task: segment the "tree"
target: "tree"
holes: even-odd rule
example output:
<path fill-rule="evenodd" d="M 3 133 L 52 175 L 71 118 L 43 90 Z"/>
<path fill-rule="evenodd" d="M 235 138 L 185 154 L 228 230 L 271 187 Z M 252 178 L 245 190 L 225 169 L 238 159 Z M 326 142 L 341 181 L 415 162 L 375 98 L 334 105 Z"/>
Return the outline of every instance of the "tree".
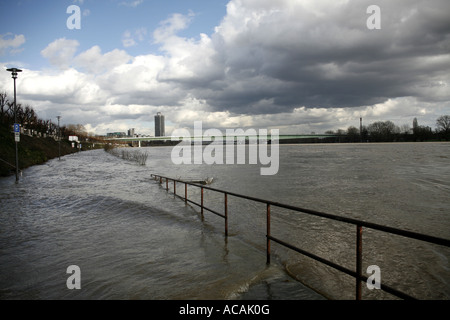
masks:
<path fill-rule="evenodd" d="M 450 116 L 448 115 L 444 115 L 442 116 L 441 116 L 437 119 L 436 124 L 438 131 L 441 132 L 441 131 L 448 132 L 450 131 Z"/>
<path fill-rule="evenodd" d="M 8 107 L 6 111 L 6 116 L 7 120 L 6 121 L 11 124 L 13 123 L 14 119 L 14 102 L 7 102 L 7 107 Z"/>
<path fill-rule="evenodd" d="M 430 126 L 419 126 L 416 130 L 414 134 L 415 138 L 421 141 L 424 141 L 429 140 L 433 138 L 433 132 Z"/>
<path fill-rule="evenodd" d="M 31 128 L 37 119 L 36 113 L 35 112 L 33 108 L 28 105 L 26 105 L 24 111 L 24 125 L 26 125 L 30 128 Z"/>
<path fill-rule="evenodd" d="M 442 115 L 444 116 L 440 116 L 436 121 L 436 130 L 440 136 L 441 136 L 447 140 L 449 140 L 450 136 L 450 116 L 448 115 Z"/>
<path fill-rule="evenodd" d="M 401 125 L 399 129 L 400 129 L 400 133 L 405 134 L 409 134 L 411 130 L 410 125 L 408 124 L 405 124 Z"/>
<path fill-rule="evenodd" d="M 0 122 L 6 121 L 7 112 L 8 100 L 6 92 L 2 93 L 0 93 Z"/>
<path fill-rule="evenodd" d="M 391 121 L 378 121 L 369 125 L 367 129 L 371 137 L 374 141 L 393 141 L 395 136 L 395 134 L 399 133 L 399 128 Z"/>
<path fill-rule="evenodd" d="M 66 136 L 74 135 L 79 137 L 81 139 L 86 138 L 88 135 L 88 133 L 84 126 L 80 124 L 68 124 L 64 131 Z"/>
<path fill-rule="evenodd" d="M 358 142 L 361 140 L 361 136 L 358 128 L 357 128 L 353 126 L 349 126 L 347 130 L 347 137 L 349 142 Z"/>
<path fill-rule="evenodd" d="M 368 140 L 369 133 L 367 127 L 368 126 L 363 125 L 361 131 L 361 141 L 363 142 L 367 142 Z"/>

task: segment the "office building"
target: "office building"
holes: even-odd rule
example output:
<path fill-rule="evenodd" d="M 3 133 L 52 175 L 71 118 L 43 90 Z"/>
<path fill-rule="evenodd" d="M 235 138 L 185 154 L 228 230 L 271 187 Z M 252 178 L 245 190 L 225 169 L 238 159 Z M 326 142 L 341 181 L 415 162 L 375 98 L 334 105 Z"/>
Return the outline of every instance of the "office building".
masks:
<path fill-rule="evenodd" d="M 107 133 L 107 137 L 110 138 L 123 138 L 127 136 L 128 135 L 124 132 L 110 132 L 112 133 Z"/>
<path fill-rule="evenodd" d="M 155 114 L 155 137 L 161 137 L 165 136 L 165 126 L 164 115 L 161 114 L 161 112 L 158 112 L 156 116 Z"/>

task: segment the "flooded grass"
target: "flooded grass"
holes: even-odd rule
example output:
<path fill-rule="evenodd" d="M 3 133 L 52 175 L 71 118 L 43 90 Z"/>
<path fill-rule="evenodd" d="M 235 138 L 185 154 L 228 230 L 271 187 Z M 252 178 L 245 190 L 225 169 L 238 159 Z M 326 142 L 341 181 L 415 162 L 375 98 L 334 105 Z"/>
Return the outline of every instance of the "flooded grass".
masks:
<path fill-rule="evenodd" d="M 135 150 L 131 151 L 126 148 L 120 148 L 120 150 L 111 146 L 108 145 L 103 149 L 107 152 L 115 156 L 123 159 L 126 160 L 135 162 L 140 165 L 145 165 L 147 161 L 148 157 L 148 153 L 146 152 L 142 152 L 139 150 Z"/>

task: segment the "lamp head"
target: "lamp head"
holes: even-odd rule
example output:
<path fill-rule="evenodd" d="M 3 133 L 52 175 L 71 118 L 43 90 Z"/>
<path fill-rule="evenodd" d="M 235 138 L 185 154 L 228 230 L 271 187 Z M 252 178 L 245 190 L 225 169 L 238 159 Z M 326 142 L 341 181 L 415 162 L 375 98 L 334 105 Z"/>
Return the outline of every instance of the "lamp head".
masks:
<path fill-rule="evenodd" d="M 12 73 L 12 78 L 15 78 L 13 79 L 17 78 L 17 74 L 20 72 L 22 72 L 22 70 L 17 68 L 10 68 L 5 71 L 7 71 Z"/>

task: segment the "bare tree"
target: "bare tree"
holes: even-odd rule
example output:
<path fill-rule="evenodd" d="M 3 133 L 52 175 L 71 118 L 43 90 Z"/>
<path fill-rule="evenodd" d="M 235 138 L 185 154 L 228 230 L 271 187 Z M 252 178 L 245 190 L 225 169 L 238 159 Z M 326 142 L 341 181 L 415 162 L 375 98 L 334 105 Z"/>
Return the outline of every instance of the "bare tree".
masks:
<path fill-rule="evenodd" d="M 361 136 L 359 131 L 360 131 L 359 129 L 353 126 L 349 126 L 347 130 L 347 137 L 350 142 L 356 142 L 361 140 Z"/>
<path fill-rule="evenodd" d="M 449 140 L 450 138 L 450 116 L 448 115 L 442 115 L 444 116 L 440 116 L 436 121 L 436 130 L 438 133 L 439 134 L 447 140 Z"/>
<path fill-rule="evenodd" d="M 84 126 L 80 124 L 68 124 L 66 128 L 66 134 L 69 135 L 75 135 L 83 139 L 87 137 L 88 133 Z"/>
<path fill-rule="evenodd" d="M 8 100 L 6 92 L 2 93 L 0 93 L 0 122 L 3 122 L 5 119 L 7 112 Z"/>
<path fill-rule="evenodd" d="M 404 124 L 402 125 L 401 125 L 399 129 L 400 131 L 400 133 L 405 134 L 406 134 L 410 133 L 411 129 L 410 125 L 408 124 Z"/>
<path fill-rule="evenodd" d="M 391 121 L 378 121 L 369 125 L 367 129 L 368 129 L 369 133 L 374 140 L 377 141 L 391 141 L 394 139 L 394 135 L 399 133 L 399 128 Z"/>
<path fill-rule="evenodd" d="M 443 132 L 442 131 L 446 133 L 450 131 L 450 116 L 448 115 L 445 115 L 441 116 L 437 119 L 436 124 L 437 129 L 439 132 Z"/>
<path fill-rule="evenodd" d="M 7 120 L 5 120 L 9 123 L 12 123 L 14 118 L 14 102 L 9 102 L 8 100 L 7 104 L 7 108 L 6 113 Z"/>

